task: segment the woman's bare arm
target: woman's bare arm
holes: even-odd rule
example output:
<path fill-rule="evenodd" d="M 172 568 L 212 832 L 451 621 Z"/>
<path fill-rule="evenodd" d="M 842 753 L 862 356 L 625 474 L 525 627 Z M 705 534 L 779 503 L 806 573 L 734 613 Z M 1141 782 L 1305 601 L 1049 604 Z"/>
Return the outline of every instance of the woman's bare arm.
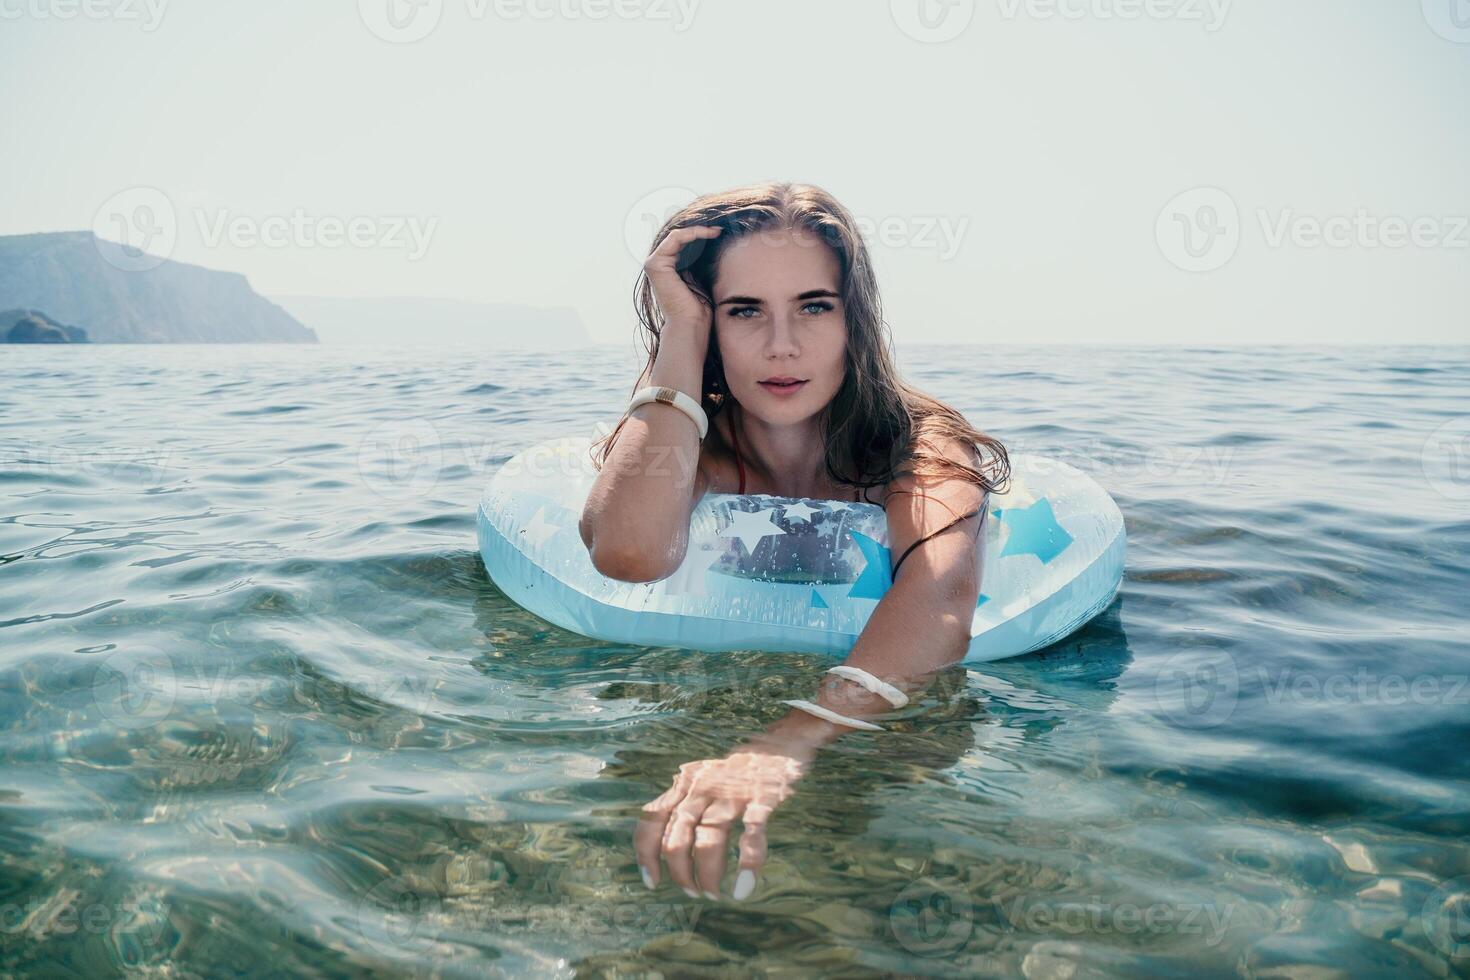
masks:
<path fill-rule="evenodd" d="M 579 528 L 595 567 L 605 576 L 627 581 L 654 581 L 671 575 L 683 560 L 687 548 L 690 517 L 708 482 L 699 463 L 701 444 L 696 427 L 684 413 L 671 406 L 654 403 L 641 406 L 632 412 L 611 448 L 606 461 L 587 498 Z M 696 363 L 683 338 L 665 333 L 651 374 L 646 371 L 639 385 L 669 386 L 697 398 L 702 375 L 703 353 Z"/>
<path fill-rule="evenodd" d="M 644 806 L 635 834 L 635 848 L 646 885 L 656 887 L 661 879 L 660 858 L 675 883 L 693 897 L 699 890 L 715 898 L 726 867 L 728 843 L 736 819 L 743 825 L 739 846 L 739 870 L 732 895 L 739 900 L 751 894 L 766 857 L 766 827 L 773 810 L 791 795 L 821 747 L 853 729 L 794 708 L 764 731 L 747 740 L 724 758 L 685 763 L 669 791 Z M 982 509 L 916 546 L 868 620 L 846 661 L 912 694 L 936 672 L 965 655 L 980 587 L 980 548 L 977 531 L 986 512 Z M 891 484 L 886 508 L 892 552 L 901 555 L 913 543 L 987 504 L 980 489 L 960 479 L 925 480 L 903 477 Z M 890 711 L 889 703 L 856 683 L 833 677 L 835 683 L 824 685 L 814 702 L 843 716 L 860 719 Z M 945 453 L 960 453 L 963 447 L 949 446 Z"/>
<path fill-rule="evenodd" d="M 701 443 L 696 425 L 682 411 L 669 405 L 653 403 L 634 409 L 621 429 L 587 498 L 578 528 L 596 569 L 606 576 L 628 581 L 654 581 L 671 575 L 681 563 L 687 549 L 690 517 L 708 482 L 700 463 Z M 696 226 L 673 230 L 652 253 L 644 266 L 665 320 L 653 365 L 639 380 L 638 388 L 649 384 L 674 388 L 700 402 L 705 358 L 711 338 L 712 312 L 706 302 L 690 290 L 675 270 L 679 254 L 686 245 L 719 234 L 719 228 Z"/>
<path fill-rule="evenodd" d="M 979 595 L 982 569 L 979 540 L 988 501 L 976 485 L 959 479 L 916 478 L 906 475 L 890 485 L 886 509 L 891 554 L 895 559 L 928 534 L 951 525 L 913 549 L 887 593 L 882 597 L 844 663 L 864 670 L 909 693 L 924 686 L 935 673 L 966 655 L 971 637 L 970 630 Z M 845 716 L 861 719 L 891 710 L 887 702 L 856 684 L 832 676 L 813 701 Z M 793 709 L 766 733 L 778 740 L 790 739 L 803 749 L 812 750 L 851 730 Z M 975 464 L 974 454 L 962 457 L 963 447 L 946 446 L 946 455 Z M 977 515 L 954 522 L 956 518 L 978 510 Z"/>

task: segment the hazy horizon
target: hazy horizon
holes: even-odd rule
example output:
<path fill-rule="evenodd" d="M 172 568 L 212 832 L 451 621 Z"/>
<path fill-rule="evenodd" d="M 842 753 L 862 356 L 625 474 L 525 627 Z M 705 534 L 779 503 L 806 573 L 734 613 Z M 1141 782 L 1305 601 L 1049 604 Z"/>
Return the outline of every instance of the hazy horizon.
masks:
<path fill-rule="evenodd" d="M 657 221 L 699 192 L 765 179 L 809 181 L 832 191 L 865 225 L 895 343 L 1278 344 L 1460 344 L 1470 337 L 1463 299 L 1470 269 L 1470 138 L 1459 95 L 1470 89 L 1470 35 L 1446 1 L 1359 9 L 1313 0 L 1285 9 L 1217 0 L 1024 0 L 784 5 L 765 0 L 645 0 L 586 6 L 542 0 L 360 0 L 307 8 L 275 0 L 237 9 L 122 0 L 26 0 L 1 9 L 0 76 L 18 93 L 9 110 L 14 141 L 2 170 L 0 235 L 89 229 L 180 261 L 244 274 L 264 297 L 411 298 L 575 309 L 594 345 L 635 344 L 632 286 Z"/>

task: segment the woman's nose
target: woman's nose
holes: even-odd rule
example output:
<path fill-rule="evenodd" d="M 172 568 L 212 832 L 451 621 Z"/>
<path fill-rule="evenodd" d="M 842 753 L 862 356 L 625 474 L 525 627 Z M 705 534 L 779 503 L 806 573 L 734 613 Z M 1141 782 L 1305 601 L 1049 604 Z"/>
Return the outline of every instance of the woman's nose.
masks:
<path fill-rule="evenodd" d="M 778 320 L 774 325 L 768 339 L 768 352 L 774 356 L 789 356 L 800 352 L 796 340 L 796 333 L 794 325 L 790 322 Z"/>

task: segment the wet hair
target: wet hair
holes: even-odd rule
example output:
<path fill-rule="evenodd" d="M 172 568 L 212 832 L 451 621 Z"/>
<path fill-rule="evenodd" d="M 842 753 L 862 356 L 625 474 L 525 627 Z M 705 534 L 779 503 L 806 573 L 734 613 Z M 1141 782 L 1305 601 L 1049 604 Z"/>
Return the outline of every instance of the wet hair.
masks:
<path fill-rule="evenodd" d="M 960 412 L 904 382 L 899 375 L 869 253 L 852 215 L 826 191 L 806 183 L 766 182 L 701 196 L 671 216 L 656 233 L 650 253 L 674 230 L 694 225 L 718 226 L 725 230 L 714 239 L 696 239 L 683 248 L 675 265 L 683 281 L 714 310 L 713 288 L 724 249 L 746 235 L 804 228 L 833 250 L 840 263 L 840 285 L 847 330 L 845 377 L 838 391 L 819 415 L 827 474 L 834 481 L 868 489 L 887 485 L 903 474 L 965 479 L 985 492 L 1004 492 L 1011 470 L 1003 443 L 972 427 Z M 648 362 L 634 389 L 651 375 L 664 322 L 646 273 L 642 271 L 635 286 L 635 303 Z M 712 329 L 698 402 L 713 420 L 732 398 L 725 379 L 716 335 Z M 591 447 L 595 466 L 602 467 L 627 417 Z M 973 445 L 974 466 L 956 462 L 943 452 L 944 444 Z M 726 442 L 716 426 L 711 426 L 711 437 Z"/>

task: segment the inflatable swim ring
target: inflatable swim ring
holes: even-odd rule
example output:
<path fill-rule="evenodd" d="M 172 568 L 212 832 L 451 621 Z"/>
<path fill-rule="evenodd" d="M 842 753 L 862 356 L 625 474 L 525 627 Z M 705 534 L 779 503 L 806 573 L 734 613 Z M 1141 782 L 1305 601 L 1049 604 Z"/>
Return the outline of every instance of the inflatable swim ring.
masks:
<path fill-rule="evenodd" d="M 555 625 L 589 637 L 630 644 L 677 646 L 707 651 L 750 649 L 847 655 L 891 582 L 886 513 L 874 503 L 708 492 L 693 510 L 686 559 L 671 576 L 654 582 L 632 583 L 607 578 L 594 569 L 578 528 L 582 508 L 597 474 L 588 453 L 590 439 L 570 437 L 526 448 L 501 466 L 481 498 L 477 518 L 478 543 L 489 578 L 517 604 Z M 981 592 L 973 617 L 966 662 L 989 661 L 1039 650 L 1073 632 L 1110 605 L 1121 584 L 1126 536 L 1121 512 L 1103 487 L 1069 464 L 1043 457 L 1013 453 L 1009 492 L 991 495 L 985 526 Z"/>

